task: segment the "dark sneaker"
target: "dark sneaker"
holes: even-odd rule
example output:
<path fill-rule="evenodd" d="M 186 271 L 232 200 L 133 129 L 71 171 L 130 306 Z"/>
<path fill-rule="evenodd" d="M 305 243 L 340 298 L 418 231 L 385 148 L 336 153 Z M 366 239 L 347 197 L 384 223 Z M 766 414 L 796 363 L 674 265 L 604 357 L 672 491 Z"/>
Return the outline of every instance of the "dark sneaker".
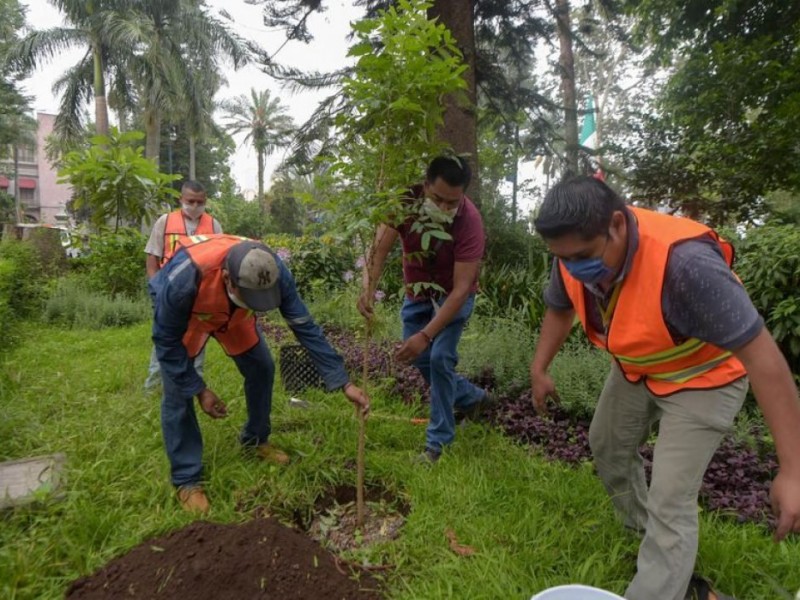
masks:
<path fill-rule="evenodd" d="M 423 464 L 430 465 L 435 464 L 440 458 L 441 452 L 431 448 L 426 447 L 424 451 L 416 457 L 415 462 L 419 464 Z"/>
<path fill-rule="evenodd" d="M 494 395 L 487 391 L 481 399 L 462 409 L 457 409 L 454 411 L 455 421 L 458 424 L 469 422 L 476 423 L 485 423 L 488 410 L 495 402 Z"/>

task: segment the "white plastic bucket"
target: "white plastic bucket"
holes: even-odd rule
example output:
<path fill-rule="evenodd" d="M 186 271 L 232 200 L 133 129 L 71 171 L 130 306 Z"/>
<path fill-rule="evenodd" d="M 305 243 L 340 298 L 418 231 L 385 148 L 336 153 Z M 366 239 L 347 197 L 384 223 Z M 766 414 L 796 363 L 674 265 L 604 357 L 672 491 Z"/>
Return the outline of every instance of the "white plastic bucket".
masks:
<path fill-rule="evenodd" d="M 530 600 L 624 600 L 623 598 L 613 593 L 593 587 L 576 584 L 553 587 L 543 591 L 533 596 Z"/>

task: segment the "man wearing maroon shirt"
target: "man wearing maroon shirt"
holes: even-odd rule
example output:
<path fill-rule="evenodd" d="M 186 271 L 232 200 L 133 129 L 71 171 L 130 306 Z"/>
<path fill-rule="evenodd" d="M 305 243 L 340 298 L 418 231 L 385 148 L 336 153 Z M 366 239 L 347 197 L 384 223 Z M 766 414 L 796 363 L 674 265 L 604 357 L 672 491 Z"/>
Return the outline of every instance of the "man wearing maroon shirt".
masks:
<path fill-rule="evenodd" d="M 425 450 L 420 456 L 421 461 L 432 463 L 437 461 L 444 447 L 453 441 L 455 434 L 455 410 L 471 418 L 477 417 L 488 401 L 486 393 L 456 373 L 457 346 L 464 327 L 472 312 L 481 261 L 484 253 L 485 237 L 480 213 L 465 193 L 472 175 L 465 159 L 441 156 L 430 162 L 424 183 L 411 189 L 403 222 L 380 225 L 364 273 L 362 294 L 358 302 L 358 310 L 367 318 L 372 318 L 374 293 L 388 254 L 399 236 L 402 242 L 404 279 L 406 296 L 401 312 L 404 342 L 397 354 L 397 359 L 417 367 L 431 387 L 430 423 L 427 429 Z M 450 236 L 446 241 L 432 236 L 428 249 L 424 251 L 422 241 L 423 231 L 436 223 Z"/>

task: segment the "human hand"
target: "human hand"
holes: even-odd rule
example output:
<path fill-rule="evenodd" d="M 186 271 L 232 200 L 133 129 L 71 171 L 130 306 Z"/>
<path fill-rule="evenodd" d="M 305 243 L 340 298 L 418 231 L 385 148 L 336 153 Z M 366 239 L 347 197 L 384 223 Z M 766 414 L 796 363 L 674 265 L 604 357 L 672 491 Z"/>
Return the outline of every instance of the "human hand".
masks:
<path fill-rule="evenodd" d="M 395 354 L 395 359 L 404 363 L 411 363 L 429 346 L 429 340 L 421 331 L 409 337 L 400 347 Z"/>
<path fill-rule="evenodd" d="M 553 379 L 545 372 L 541 372 L 531 367 L 532 398 L 534 407 L 537 413 L 542 416 L 546 416 L 548 413 L 546 401 L 549 396 L 557 399 L 557 395 Z"/>
<path fill-rule="evenodd" d="M 206 388 L 198 394 L 197 397 L 202 410 L 209 416 L 214 419 L 223 418 L 227 416 L 227 408 L 223 401 L 209 388 Z"/>
<path fill-rule="evenodd" d="M 773 513 L 777 518 L 777 525 L 773 540 L 777 542 L 785 538 L 790 532 L 800 533 L 800 474 L 790 474 L 781 469 L 773 481 L 770 491 L 770 496 Z"/>
<path fill-rule="evenodd" d="M 357 309 L 366 319 L 371 320 L 374 315 L 374 300 L 372 294 L 368 290 L 364 290 L 359 297 L 357 304 Z"/>
<path fill-rule="evenodd" d="M 360 388 L 352 383 L 349 383 L 344 386 L 343 391 L 346 397 L 360 410 L 362 415 L 367 416 L 369 412 L 370 406 L 369 396 Z"/>

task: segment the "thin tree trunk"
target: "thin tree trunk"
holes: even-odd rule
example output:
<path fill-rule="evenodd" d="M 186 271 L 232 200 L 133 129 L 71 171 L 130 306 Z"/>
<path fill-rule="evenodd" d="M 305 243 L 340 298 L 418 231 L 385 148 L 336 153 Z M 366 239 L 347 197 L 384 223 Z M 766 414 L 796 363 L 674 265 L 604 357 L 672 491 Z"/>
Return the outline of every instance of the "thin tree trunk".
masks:
<path fill-rule="evenodd" d="M 365 519 L 365 501 L 364 494 L 365 472 L 365 450 L 366 428 L 366 420 L 361 407 L 357 405 L 355 409 L 359 420 L 359 424 L 357 456 L 357 527 L 363 527 Z M 362 366 L 362 389 L 365 395 L 367 394 L 367 389 L 369 370 L 369 347 L 371 336 L 371 324 L 368 318 L 365 322 L 365 335 Z M 370 265 L 366 265 L 364 269 L 368 269 Z"/>
<path fill-rule="evenodd" d="M 14 197 L 15 201 L 16 223 L 18 224 L 23 223 L 23 213 L 21 203 L 19 180 L 19 167 L 18 144 L 14 143 L 13 148 L 14 176 Z"/>
<path fill-rule="evenodd" d="M 93 55 L 93 67 L 94 71 L 93 75 L 94 79 L 93 84 L 95 99 L 95 119 L 96 131 L 98 135 L 108 135 L 109 129 L 109 121 L 107 100 L 105 91 L 104 72 L 104 67 L 101 53 L 98 46 L 94 44 L 92 49 Z"/>
<path fill-rule="evenodd" d="M 117 116 L 119 123 L 118 128 L 121 133 L 127 131 L 126 116 L 126 112 L 124 108 L 120 107 L 117 111 Z"/>
<path fill-rule="evenodd" d="M 196 139 L 194 135 L 190 134 L 188 139 L 189 151 L 189 179 L 195 181 L 196 179 Z"/>
<path fill-rule="evenodd" d="M 476 51 L 474 27 L 474 0 L 435 0 L 428 12 L 429 18 L 437 17 L 450 31 L 463 55 L 463 59 L 468 68 L 464 73 L 464 78 L 467 84 L 466 99 L 458 95 L 448 95 L 445 99 L 444 125 L 439 133 L 440 138 L 450 144 L 457 154 L 468 154 L 467 159 L 473 173 L 469 196 L 477 202 L 480 185 L 478 167 L 477 121 L 476 102 Z"/>
<path fill-rule="evenodd" d="M 559 67 L 561 72 L 562 88 L 562 98 L 564 103 L 565 119 L 565 127 L 566 163 L 563 175 L 565 178 L 578 174 L 578 152 L 579 148 L 574 62 L 572 43 L 569 0 L 556 0 L 556 19 L 560 45 Z"/>
<path fill-rule="evenodd" d="M 265 216 L 268 215 L 268 212 L 264 195 L 264 182 L 265 160 L 265 155 L 264 150 L 259 149 L 257 152 L 258 169 L 257 176 L 258 196 L 257 196 L 259 204 Z"/>
<path fill-rule="evenodd" d="M 155 161 L 156 165 L 159 165 L 160 154 L 161 118 L 161 112 L 157 109 L 148 109 L 145 114 L 145 124 L 146 134 L 145 157 Z"/>

